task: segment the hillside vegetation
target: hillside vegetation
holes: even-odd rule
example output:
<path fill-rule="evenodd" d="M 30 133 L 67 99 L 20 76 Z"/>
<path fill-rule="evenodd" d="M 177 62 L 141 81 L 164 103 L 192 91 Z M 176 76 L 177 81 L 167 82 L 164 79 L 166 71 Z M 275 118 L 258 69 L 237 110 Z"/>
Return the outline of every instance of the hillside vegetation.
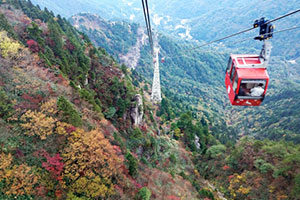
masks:
<path fill-rule="evenodd" d="M 282 56 L 272 56 L 269 68 L 270 80 L 269 89 L 264 103 L 258 108 L 235 108 L 231 106 L 227 98 L 224 83 L 224 72 L 230 52 L 235 53 L 245 52 L 254 53 L 259 53 L 259 50 L 251 49 L 237 50 L 230 50 L 226 48 L 217 47 L 209 49 L 204 49 L 188 50 L 193 48 L 192 43 L 174 39 L 165 35 L 159 34 L 158 38 L 160 49 L 160 56 L 165 58 L 165 63 L 160 63 L 161 77 L 161 84 L 164 86 L 163 93 L 167 98 L 171 99 L 171 108 L 175 113 L 179 113 L 176 109 L 191 111 L 199 120 L 203 117 L 210 122 L 214 133 L 221 142 L 225 143 L 233 138 L 238 138 L 238 135 L 253 134 L 260 138 L 281 139 L 282 137 L 290 141 L 298 142 L 299 133 L 298 124 L 300 124 L 299 117 L 300 110 L 297 96 L 299 84 L 299 65 L 290 63 Z M 86 14 L 80 14 L 71 19 L 72 24 L 89 36 L 95 44 L 111 51 L 117 59 L 126 54 L 128 50 L 134 46 L 137 41 L 144 36 L 136 33 L 139 28 L 136 24 L 129 24 L 125 22 L 116 22 L 112 21 L 108 22 L 94 15 Z M 139 49 L 141 55 L 136 70 L 140 75 L 151 81 L 153 75 L 152 62 L 149 47 L 147 44 Z M 287 138 L 282 136 L 286 134 L 290 135 Z M 272 129 L 269 128 L 272 123 Z M 272 136 L 277 133 L 276 137 Z M 289 104 L 292 100 L 293 104 Z"/>
<path fill-rule="evenodd" d="M 229 199 L 300 199 L 300 174 L 299 139 L 299 103 L 299 68 L 278 57 L 274 58 L 269 74 L 275 79 L 270 86 L 270 90 L 263 106 L 255 109 L 232 108 L 227 101 L 223 86 L 224 68 L 229 51 L 225 48 L 187 51 L 193 44 L 162 35 L 158 36 L 162 55 L 166 57 L 166 62 L 161 65 L 162 82 L 164 97 L 160 105 L 153 104 L 149 101 L 152 73 L 152 59 L 147 45 L 138 46 L 140 58 L 135 70 L 130 70 L 123 64 L 119 64 L 120 56 L 130 55 L 131 48 L 144 35 L 139 33 L 140 26 L 124 22 L 108 22 L 94 15 L 80 14 L 82 21 L 75 27 L 83 29 L 78 31 L 64 18 L 46 9 L 42 10 L 29 1 L 21 0 L 0 0 L 0 199 L 134 199 L 138 200 L 161 199 L 220 199 L 224 196 Z M 250 137 L 238 138 L 245 134 L 255 135 L 261 141 Z M 143 119 L 138 123 L 135 119 L 136 114 Z"/>
<path fill-rule="evenodd" d="M 160 121 L 153 116 L 154 107 L 143 97 L 143 121 L 135 126 L 131 117 L 133 108 L 137 107 L 136 95 L 143 92 L 132 84 L 132 73 L 120 65 L 102 48 L 95 48 L 84 34 L 77 31 L 63 18 L 54 15 L 46 9 L 43 11 L 32 5 L 30 1 L 16 1 L 12 0 L 0 3 L 1 20 L 0 27 L 0 125 L 0 199 L 150 199 L 177 199 L 181 198 L 194 199 L 214 196 L 199 174 L 194 174 L 195 168 L 189 148 L 194 148 L 193 140 L 196 136 L 202 138 L 201 142 L 202 146 L 193 150 L 201 152 L 209 143 L 208 138 L 213 138 L 208 132 L 205 124 L 193 125 L 189 113 L 189 126 L 182 126 L 179 119 L 180 134 L 176 136 L 168 135 L 158 135 L 157 125 Z M 185 139 L 189 144 L 185 146 Z"/>

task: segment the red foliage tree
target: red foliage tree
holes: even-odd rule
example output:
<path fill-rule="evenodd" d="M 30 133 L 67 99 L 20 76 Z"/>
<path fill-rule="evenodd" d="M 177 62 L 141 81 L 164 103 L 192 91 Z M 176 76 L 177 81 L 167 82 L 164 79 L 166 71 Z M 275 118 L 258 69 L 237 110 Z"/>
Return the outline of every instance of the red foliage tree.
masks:
<path fill-rule="evenodd" d="M 76 131 L 76 127 L 72 126 L 67 126 L 69 127 L 65 127 L 66 132 L 69 134 L 75 131 Z"/>
<path fill-rule="evenodd" d="M 54 47 L 55 46 L 55 42 L 51 39 L 49 37 L 47 38 L 46 39 L 46 44 L 50 46 L 50 47 Z"/>
<path fill-rule="evenodd" d="M 59 154 L 57 154 L 53 157 L 52 157 L 47 153 L 45 151 L 44 156 L 47 160 L 47 162 L 43 162 L 42 165 L 45 169 L 51 173 L 53 177 L 54 178 L 59 181 L 62 181 L 62 176 L 61 176 L 64 166 L 63 162 L 61 162 L 62 159 Z"/>
<path fill-rule="evenodd" d="M 43 100 L 44 99 L 43 96 L 39 95 L 40 94 L 29 96 L 31 95 L 29 95 L 25 93 L 22 95 L 22 99 L 26 101 L 23 101 L 15 106 L 16 109 L 19 108 L 28 110 L 26 109 L 38 109 L 39 107 L 39 105 Z"/>
<path fill-rule="evenodd" d="M 228 165 L 224 165 L 223 167 L 223 171 L 224 169 L 225 171 L 229 169 L 230 167 Z"/>
<path fill-rule="evenodd" d="M 36 53 L 40 51 L 40 50 L 39 46 L 37 42 L 31 39 L 32 40 L 29 40 L 26 42 L 29 49 L 34 53 Z"/>
<path fill-rule="evenodd" d="M 169 200 L 181 200 L 181 198 L 173 195 L 171 195 L 166 198 Z"/>

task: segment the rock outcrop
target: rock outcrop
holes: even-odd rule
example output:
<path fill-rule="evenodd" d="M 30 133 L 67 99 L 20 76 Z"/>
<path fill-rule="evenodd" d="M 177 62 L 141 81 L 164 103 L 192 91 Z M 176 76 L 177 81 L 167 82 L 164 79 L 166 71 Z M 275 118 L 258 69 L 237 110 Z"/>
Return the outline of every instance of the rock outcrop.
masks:
<path fill-rule="evenodd" d="M 133 104 L 130 110 L 130 115 L 132 123 L 132 124 L 136 126 L 141 124 L 143 119 L 144 110 L 143 109 L 143 103 L 142 96 L 140 94 L 136 94 L 132 101 Z"/>

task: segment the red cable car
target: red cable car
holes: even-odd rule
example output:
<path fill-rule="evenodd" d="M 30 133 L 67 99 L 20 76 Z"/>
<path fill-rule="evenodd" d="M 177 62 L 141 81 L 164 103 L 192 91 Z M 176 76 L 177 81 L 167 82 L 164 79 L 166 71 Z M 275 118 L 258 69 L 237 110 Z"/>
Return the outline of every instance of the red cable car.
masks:
<path fill-rule="evenodd" d="M 264 99 L 267 89 L 269 81 L 269 77 L 267 72 L 267 68 L 271 52 L 272 47 L 268 39 L 273 37 L 273 27 L 268 21 L 261 18 L 260 20 L 256 20 L 254 24 L 255 28 L 259 26 L 260 28 L 260 36 L 254 38 L 257 40 L 264 41 L 264 44 L 262 49 L 260 55 L 238 54 L 232 54 L 229 60 L 225 75 L 225 84 L 229 99 L 232 105 L 237 106 L 259 106 Z"/>
<path fill-rule="evenodd" d="M 269 81 L 269 77 L 267 71 L 264 60 L 263 60 L 257 55 L 231 55 L 229 61 L 225 77 L 225 83 L 229 99 L 232 105 L 241 106 L 259 106 L 263 100 L 266 93 Z"/>

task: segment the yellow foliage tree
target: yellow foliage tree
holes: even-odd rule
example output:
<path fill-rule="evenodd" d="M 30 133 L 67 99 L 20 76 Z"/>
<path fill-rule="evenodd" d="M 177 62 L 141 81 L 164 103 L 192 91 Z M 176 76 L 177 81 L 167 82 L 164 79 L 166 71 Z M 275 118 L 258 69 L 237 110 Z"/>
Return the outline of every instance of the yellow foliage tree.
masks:
<path fill-rule="evenodd" d="M 247 172 L 243 172 L 240 176 L 239 174 L 234 174 L 232 179 L 230 180 L 230 184 L 228 190 L 229 188 L 230 193 L 234 198 L 235 199 L 242 199 L 246 198 L 246 197 L 250 192 L 252 188 L 249 186 L 248 185 L 247 180 L 248 176 L 250 176 L 249 172 L 245 171 Z"/>
<path fill-rule="evenodd" d="M 25 122 L 26 123 L 21 124 L 21 127 L 25 129 L 25 134 L 31 136 L 38 135 L 43 140 L 45 140 L 47 136 L 51 135 L 55 126 L 55 123 L 57 120 L 51 117 L 47 117 L 44 113 L 35 111 L 28 110 L 25 114 L 22 115 L 21 120 Z"/>
<path fill-rule="evenodd" d="M 0 163 L 0 181 L 5 181 L 5 186 L 1 188 L 1 191 L 7 195 L 11 195 L 15 196 L 20 195 L 30 195 L 34 194 L 34 186 L 38 181 L 38 176 L 35 175 L 32 171 L 31 167 L 28 166 L 24 164 L 20 165 L 16 165 L 12 166 L 12 158 L 11 154 L 6 155 L 3 153 L 1 154 Z"/>
<path fill-rule="evenodd" d="M 67 131 L 65 130 L 71 127 L 73 126 L 67 123 L 58 121 L 56 124 L 56 132 L 60 135 L 68 135 Z M 75 134 L 74 132 L 73 135 Z"/>
<path fill-rule="evenodd" d="M 21 165 L 17 166 L 13 166 L 13 168 L 8 172 L 10 172 L 6 179 L 6 184 L 9 185 L 8 189 L 5 193 L 8 195 L 22 195 L 26 194 L 30 195 L 34 193 L 34 186 L 38 181 L 38 177 L 32 173 L 32 168 L 24 164 Z"/>
<path fill-rule="evenodd" d="M 1 56 L 5 58 L 9 57 L 9 58 L 17 56 L 18 53 L 21 48 L 21 45 L 17 42 L 14 41 L 8 37 L 7 38 L 7 33 L 4 31 L 0 31 L 0 52 Z"/>
<path fill-rule="evenodd" d="M 114 193 L 114 190 L 112 182 L 112 178 L 118 175 L 118 170 L 121 164 L 112 146 L 109 142 L 99 130 L 94 130 L 89 132 L 85 132 L 81 129 L 78 129 L 72 133 L 72 135 L 69 139 L 69 145 L 67 146 L 63 155 L 65 166 L 64 175 L 72 184 L 68 187 L 71 188 L 71 192 L 83 193 L 90 198 L 104 198 Z"/>
<path fill-rule="evenodd" d="M 37 135 L 43 140 L 45 140 L 48 136 L 52 134 L 56 125 L 57 119 L 54 118 L 55 114 L 58 112 L 56 104 L 56 100 L 53 99 L 41 105 L 40 112 L 38 111 L 32 111 L 30 110 L 21 116 L 21 119 L 24 123 L 20 126 L 25 129 L 25 134 L 31 136 Z"/>
<path fill-rule="evenodd" d="M 50 116 L 55 116 L 58 112 L 57 104 L 57 100 L 56 99 L 52 99 L 48 101 L 41 105 L 41 112 L 42 112 L 47 115 Z"/>
<path fill-rule="evenodd" d="M 9 168 L 12 162 L 12 155 L 10 154 L 7 155 L 3 153 L 1 153 L 0 156 L 0 182 L 5 178 L 6 178 L 8 168 Z"/>
<path fill-rule="evenodd" d="M 92 198 L 102 197 L 103 198 L 110 194 L 113 194 L 114 192 L 114 188 L 112 184 L 110 179 L 106 178 L 102 178 L 99 176 L 89 174 L 91 175 L 87 177 L 80 177 L 79 179 L 75 181 L 71 188 L 71 192 L 74 193 L 84 193 L 87 197 Z"/>
<path fill-rule="evenodd" d="M 178 138 L 182 137 L 184 135 L 180 132 L 182 131 L 178 128 L 177 127 L 174 131 L 174 135 Z"/>

